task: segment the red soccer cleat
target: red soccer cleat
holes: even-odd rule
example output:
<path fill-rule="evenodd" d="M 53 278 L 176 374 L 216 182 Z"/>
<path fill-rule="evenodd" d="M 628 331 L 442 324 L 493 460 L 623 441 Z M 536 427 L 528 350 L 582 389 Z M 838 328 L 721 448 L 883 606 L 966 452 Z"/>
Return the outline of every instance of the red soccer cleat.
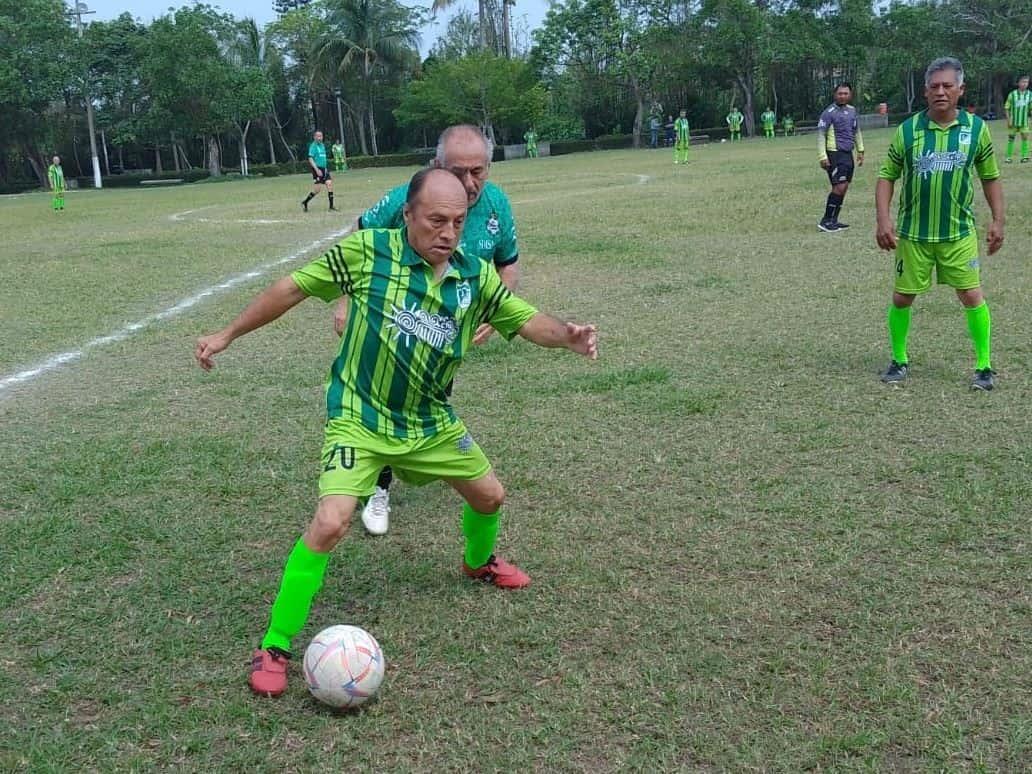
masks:
<path fill-rule="evenodd" d="M 523 588 L 529 585 L 531 581 L 530 576 L 516 566 L 492 554 L 484 565 L 475 569 L 471 568 L 463 561 L 463 572 L 470 577 L 503 588 Z"/>
<path fill-rule="evenodd" d="M 289 656 L 281 651 L 275 649 L 255 650 L 253 657 L 249 679 L 250 686 L 255 693 L 263 696 L 274 697 L 281 695 L 287 688 L 287 665 Z"/>

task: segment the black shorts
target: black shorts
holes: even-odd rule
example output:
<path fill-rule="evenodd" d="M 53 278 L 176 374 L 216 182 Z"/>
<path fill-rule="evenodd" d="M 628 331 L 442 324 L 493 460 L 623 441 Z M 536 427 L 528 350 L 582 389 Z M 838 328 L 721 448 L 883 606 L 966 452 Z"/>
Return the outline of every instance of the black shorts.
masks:
<path fill-rule="evenodd" d="M 851 182 L 853 176 L 854 164 L 853 153 L 850 151 L 829 151 L 828 156 L 829 166 L 827 171 L 829 180 L 833 186 L 845 182 Z"/>
<path fill-rule="evenodd" d="M 312 176 L 315 184 L 324 184 L 330 180 L 331 180 L 331 175 L 328 168 L 321 168 L 317 171 L 312 168 Z"/>

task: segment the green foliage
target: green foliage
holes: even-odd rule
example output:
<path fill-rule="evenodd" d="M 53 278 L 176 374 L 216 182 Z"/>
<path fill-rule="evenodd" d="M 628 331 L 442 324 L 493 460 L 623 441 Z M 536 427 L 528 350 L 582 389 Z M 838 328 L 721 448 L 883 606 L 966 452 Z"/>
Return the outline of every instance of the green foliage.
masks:
<path fill-rule="evenodd" d="M 559 115 L 548 113 L 535 124 L 541 139 L 554 141 L 561 140 L 575 140 L 584 138 L 584 128 L 583 121 L 577 117 L 566 115 Z"/>
<path fill-rule="evenodd" d="M 169 180 L 180 179 L 187 183 L 197 182 L 208 179 L 212 174 L 206 169 L 195 168 L 177 172 L 173 171 L 168 171 L 160 173 L 135 172 L 118 175 L 104 176 L 101 181 L 104 188 L 118 188 L 137 187 L 145 180 Z M 80 188 L 85 189 L 93 187 L 93 177 L 77 177 L 76 179 Z"/>
<path fill-rule="evenodd" d="M 536 123 L 543 116 L 548 96 L 528 65 L 523 61 L 505 58 L 482 52 L 457 60 L 436 61 L 426 67 L 422 78 L 411 83 L 395 113 L 399 123 L 405 126 L 429 126 L 438 130 L 455 123 L 471 123 L 483 126 L 494 125 L 504 137 L 521 134 L 523 129 Z"/>

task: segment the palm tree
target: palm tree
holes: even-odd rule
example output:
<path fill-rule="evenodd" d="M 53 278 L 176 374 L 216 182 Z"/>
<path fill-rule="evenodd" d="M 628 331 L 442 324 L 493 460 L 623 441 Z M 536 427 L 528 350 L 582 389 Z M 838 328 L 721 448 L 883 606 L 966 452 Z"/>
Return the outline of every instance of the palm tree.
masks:
<path fill-rule="evenodd" d="M 241 65 L 258 68 L 271 83 L 275 71 L 282 66 L 282 55 L 270 38 L 269 31 L 259 29 L 254 19 L 249 17 L 241 20 L 236 27 L 236 36 L 231 45 L 230 54 Z M 294 153 L 283 137 L 282 126 L 277 115 L 273 98 L 269 106 L 269 110 L 264 119 L 270 156 L 270 163 L 275 164 L 276 160 L 272 131 L 274 121 L 282 143 L 293 161 Z"/>
<path fill-rule="evenodd" d="M 374 82 L 377 76 L 395 67 L 414 61 L 418 56 L 419 36 L 414 23 L 413 13 L 395 0 L 326 0 L 328 33 L 316 45 L 316 57 L 320 64 L 332 66 L 340 78 L 351 72 L 357 73 L 363 84 L 365 92 L 362 110 L 367 115 L 373 155 L 378 155 L 374 106 Z"/>

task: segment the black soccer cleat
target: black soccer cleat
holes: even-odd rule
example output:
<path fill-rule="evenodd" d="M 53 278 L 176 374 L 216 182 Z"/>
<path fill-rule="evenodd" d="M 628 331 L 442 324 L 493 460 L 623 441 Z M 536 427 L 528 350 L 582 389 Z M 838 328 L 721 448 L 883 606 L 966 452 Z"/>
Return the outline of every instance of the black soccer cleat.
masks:
<path fill-rule="evenodd" d="M 974 378 L 971 383 L 971 389 L 981 391 L 990 391 L 994 389 L 995 385 L 995 372 L 990 368 L 975 370 Z"/>
<path fill-rule="evenodd" d="M 844 230 L 850 227 L 848 224 L 843 223 L 839 221 L 835 221 L 834 225 L 836 230 Z"/>
<path fill-rule="evenodd" d="M 834 221 L 826 220 L 821 220 L 817 225 L 818 229 L 823 232 L 831 233 L 837 230 L 837 226 Z"/>
<path fill-rule="evenodd" d="M 905 381 L 909 375 L 909 365 L 906 363 L 899 363 L 893 359 L 885 372 L 881 376 L 881 382 L 888 384 L 899 384 Z"/>
<path fill-rule="evenodd" d="M 304 212 L 308 213 L 308 202 L 303 200 L 301 203 Z"/>

